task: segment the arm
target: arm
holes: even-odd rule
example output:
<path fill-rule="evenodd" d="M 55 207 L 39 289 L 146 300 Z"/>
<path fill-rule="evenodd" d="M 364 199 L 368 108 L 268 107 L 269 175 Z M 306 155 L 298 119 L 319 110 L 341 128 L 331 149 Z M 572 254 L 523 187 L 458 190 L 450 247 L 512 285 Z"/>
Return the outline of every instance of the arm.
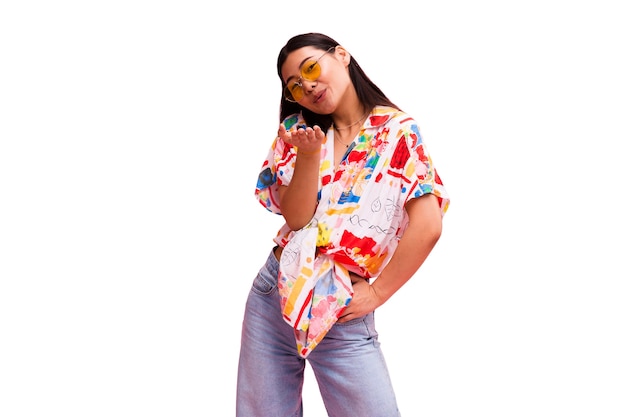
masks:
<path fill-rule="evenodd" d="M 414 275 L 424 262 L 436 244 L 441 234 L 442 228 L 442 217 L 437 197 L 432 194 L 428 194 L 411 200 L 405 205 L 409 218 L 409 223 L 392 258 L 389 263 L 371 285 L 362 278 L 353 276 L 353 286 L 354 294 L 352 300 L 338 321 L 343 322 L 363 316 L 371 312 L 384 303 Z"/>
<path fill-rule="evenodd" d="M 317 206 L 320 160 L 320 148 L 325 136 L 321 129 L 317 126 L 298 129 L 294 131 L 289 131 L 281 124 L 278 134 L 284 141 L 297 147 L 297 154 L 293 176 L 288 186 L 281 186 L 278 190 L 281 212 L 287 224 L 291 230 L 298 230 L 307 225 L 313 216 Z"/>

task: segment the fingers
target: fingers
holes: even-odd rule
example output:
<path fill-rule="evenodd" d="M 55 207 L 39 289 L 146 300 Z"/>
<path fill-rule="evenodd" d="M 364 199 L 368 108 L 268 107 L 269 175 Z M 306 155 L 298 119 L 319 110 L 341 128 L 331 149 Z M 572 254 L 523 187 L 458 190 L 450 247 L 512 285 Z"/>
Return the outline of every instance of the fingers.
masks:
<path fill-rule="evenodd" d="M 318 126 L 316 124 L 313 129 L 316 140 L 320 142 L 321 144 L 325 138 L 325 134 L 323 130 Z"/>
<path fill-rule="evenodd" d="M 355 314 L 348 310 L 347 312 L 347 306 L 341 313 L 341 315 L 339 316 L 337 321 L 339 322 L 343 322 L 351 320 L 352 318 L 356 318 L 355 315 Z"/>
<path fill-rule="evenodd" d="M 285 126 L 281 123 L 278 130 L 278 136 L 284 141 L 296 147 L 316 148 L 320 146 L 324 139 L 325 135 L 321 128 L 316 125 L 311 128 L 304 125 L 294 125 L 291 129 L 287 130 Z"/>
<path fill-rule="evenodd" d="M 336 322 L 341 322 L 339 323 L 346 322 L 352 320 L 354 320 L 364 316 L 369 313 L 365 312 L 357 312 L 350 311 L 346 312 L 343 312 L 341 316 L 340 315 Z"/>
<path fill-rule="evenodd" d="M 282 123 L 279 126 L 278 132 L 278 136 L 284 141 L 289 143 L 291 140 L 291 134 Z"/>
<path fill-rule="evenodd" d="M 352 273 L 350 273 L 350 276 L 351 282 L 354 286 L 354 284 L 362 282 L 366 282 L 366 280 L 362 277 L 356 274 Z"/>

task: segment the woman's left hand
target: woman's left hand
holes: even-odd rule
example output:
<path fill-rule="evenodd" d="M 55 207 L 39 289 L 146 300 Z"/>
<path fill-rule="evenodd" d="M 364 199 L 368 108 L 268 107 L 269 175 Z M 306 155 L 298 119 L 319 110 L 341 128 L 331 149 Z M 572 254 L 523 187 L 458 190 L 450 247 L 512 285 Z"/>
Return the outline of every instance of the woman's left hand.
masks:
<path fill-rule="evenodd" d="M 338 320 L 340 323 L 355 319 L 366 315 L 373 311 L 381 305 L 382 301 L 368 281 L 354 274 L 351 274 L 351 278 L 353 291 L 353 295 L 352 299 L 348 305 L 344 310 Z"/>

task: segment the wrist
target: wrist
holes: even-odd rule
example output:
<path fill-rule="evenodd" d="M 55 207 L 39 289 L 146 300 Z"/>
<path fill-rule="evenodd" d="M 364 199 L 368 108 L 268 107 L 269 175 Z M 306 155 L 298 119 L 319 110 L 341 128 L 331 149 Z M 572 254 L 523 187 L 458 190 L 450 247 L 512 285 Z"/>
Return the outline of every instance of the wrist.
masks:
<path fill-rule="evenodd" d="M 319 147 L 317 150 L 313 151 L 303 151 L 298 148 L 296 148 L 296 155 L 317 155 L 319 154 L 321 149 Z"/>
<path fill-rule="evenodd" d="M 380 281 L 380 276 L 373 281 L 370 285 L 372 289 L 379 301 L 380 305 L 384 304 L 391 296 L 393 293 L 392 291 L 391 294 L 384 284 L 385 283 Z"/>

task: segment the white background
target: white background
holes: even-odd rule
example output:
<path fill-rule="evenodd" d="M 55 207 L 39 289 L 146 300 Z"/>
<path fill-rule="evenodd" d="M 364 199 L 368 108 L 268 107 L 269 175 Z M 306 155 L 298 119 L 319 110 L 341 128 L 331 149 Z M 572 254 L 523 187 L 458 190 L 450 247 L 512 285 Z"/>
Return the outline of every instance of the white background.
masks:
<path fill-rule="evenodd" d="M 390 98 L 415 117 L 452 200 L 439 244 L 418 274 L 377 312 L 378 327 L 403 416 L 584 416 L 626 416 L 626 292 L 623 149 L 626 117 L 625 15 L 616 1 L 420 1 L 411 3 L 360 1 L 271 2 L 139 1 L 65 1 L 7 1 L 0 5 L 0 409 L 1 416 L 233 416 L 240 322 L 248 289 L 270 249 L 281 218 L 265 211 L 252 196 L 259 168 L 277 129 L 280 86 L 275 67 L 277 53 L 289 37 L 307 31 L 324 32 L 343 44 Z M 305 417 L 324 416 L 312 373 L 305 383 Z"/>

